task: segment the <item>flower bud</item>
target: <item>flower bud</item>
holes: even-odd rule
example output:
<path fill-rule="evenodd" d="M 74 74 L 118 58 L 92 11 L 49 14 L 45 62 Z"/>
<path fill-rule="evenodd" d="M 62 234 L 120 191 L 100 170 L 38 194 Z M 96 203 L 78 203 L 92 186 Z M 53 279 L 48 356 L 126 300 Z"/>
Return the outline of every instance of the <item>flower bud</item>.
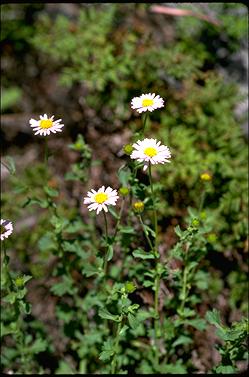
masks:
<path fill-rule="evenodd" d="M 133 204 L 133 208 L 136 213 L 142 213 L 144 209 L 144 203 L 142 201 L 138 201 L 134 203 Z"/>
<path fill-rule="evenodd" d="M 201 219 L 206 219 L 207 216 L 206 211 L 202 211 L 200 214 Z"/>
<path fill-rule="evenodd" d="M 126 144 L 123 148 L 124 153 L 130 156 L 133 151 L 133 146 L 130 144 Z"/>
<path fill-rule="evenodd" d="M 217 241 L 217 237 L 215 233 L 211 233 L 209 234 L 208 234 L 207 238 L 208 242 L 213 243 L 215 243 Z"/>
<path fill-rule="evenodd" d="M 121 187 L 119 190 L 120 195 L 125 196 L 127 196 L 129 193 L 129 189 L 126 187 Z"/>
<path fill-rule="evenodd" d="M 210 173 L 206 172 L 205 172 L 201 174 L 200 177 L 202 181 L 207 181 L 205 182 L 210 181 L 212 180 L 212 175 Z"/>
<path fill-rule="evenodd" d="M 136 289 L 136 285 L 132 282 L 129 282 L 125 283 L 125 289 L 127 293 L 133 293 Z"/>
<path fill-rule="evenodd" d="M 22 276 L 20 276 L 16 278 L 15 281 L 15 285 L 19 288 L 23 287 L 24 285 L 24 280 Z"/>
<path fill-rule="evenodd" d="M 195 217 L 192 221 L 191 225 L 196 228 L 200 225 L 198 224 L 200 224 L 198 219 L 196 218 Z"/>

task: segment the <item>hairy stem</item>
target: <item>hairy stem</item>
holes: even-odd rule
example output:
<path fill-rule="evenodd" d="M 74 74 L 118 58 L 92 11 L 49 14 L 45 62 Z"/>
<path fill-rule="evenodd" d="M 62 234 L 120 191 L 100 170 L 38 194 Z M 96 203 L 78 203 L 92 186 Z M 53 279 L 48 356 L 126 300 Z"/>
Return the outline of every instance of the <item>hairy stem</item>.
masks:
<path fill-rule="evenodd" d="M 180 307 L 180 313 L 182 313 L 184 309 L 187 296 L 187 292 L 188 274 L 187 266 L 188 262 L 188 252 L 190 245 L 191 244 L 187 243 L 186 248 L 186 252 L 184 260 L 185 266 L 184 265 L 183 278 L 183 283 L 181 295 L 182 299 Z"/>
<path fill-rule="evenodd" d="M 48 156 L 49 158 L 48 150 L 48 146 L 47 139 L 45 136 L 44 143 L 44 159 L 45 175 L 45 182 L 46 186 L 48 182 Z"/>
<path fill-rule="evenodd" d="M 120 333 L 122 325 L 123 316 L 122 315 L 121 320 L 118 324 L 115 340 L 114 347 L 114 353 L 115 351 L 111 365 L 111 374 L 116 374 L 116 367 L 117 361 L 116 359 L 117 355 L 117 351 L 119 343 Z"/>
<path fill-rule="evenodd" d="M 141 130 L 141 134 L 143 137 L 144 133 L 146 127 L 146 124 L 148 116 L 147 112 L 144 117 L 143 125 Z"/>
<path fill-rule="evenodd" d="M 149 237 L 148 232 L 144 225 L 141 215 L 138 215 L 139 220 L 141 224 L 147 240 L 150 247 L 153 252 L 154 248 Z"/>
<path fill-rule="evenodd" d="M 155 241 L 154 254 L 156 258 L 156 267 L 155 265 L 156 273 L 154 287 L 155 287 L 154 308 L 155 312 L 154 329 L 156 348 L 156 359 L 157 365 L 159 362 L 159 348 L 157 343 L 157 339 L 159 331 L 160 326 L 159 317 L 160 319 L 159 312 L 159 296 L 160 280 L 160 276 L 158 275 L 157 268 L 159 262 L 158 241 L 158 230 L 157 213 L 155 203 L 155 199 L 153 186 L 151 168 L 151 164 L 149 161 L 149 178 L 151 190 L 151 194 L 153 203 L 154 221 L 155 239 Z"/>
<path fill-rule="evenodd" d="M 203 190 L 201 194 L 201 196 L 200 203 L 198 212 L 200 215 L 201 210 L 202 211 L 204 204 L 206 193 L 204 189 Z"/>
<path fill-rule="evenodd" d="M 107 274 L 107 266 L 108 250 L 108 246 L 107 242 L 108 238 L 108 228 L 106 215 L 105 211 L 103 211 L 105 223 L 105 230 L 106 246 L 106 250 L 104 260 L 104 274 L 105 278 Z"/>
<path fill-rule="evenodd" d="M 4 255 L 3 262 L 5 267 L 5 271 L 6 271 L 9 284 L 8 288 L 9 292 L 13 291 L 14 287 L 14 286 L 11 275 L 9 269 L 8 265 L 9 263 L 9 257 L 7 256 L 6 247 L 5 241 L 1 242 L 3 243 L 3 249 Z"/>
<path fill-rule="evenodd" d="M 115 240 L 118 230 L 122 216 L 124 208 L 125 200 L 124 198 L 123 198 L 120 211 L 116 225 L 114 234 L 113 238 L 114 236 L 114 240 Z"/>
<path fill-rule="evenodd" d="M 155 256 L 159 257 L 158 256 L 158 241 L 157 243 L 158 235 L 158 226 L 157 217 L 157 213 L 155 205 L 155 199 L 153 186 L 151 170 L 151 164 L 149 161 L 149 178 L 151 190 L 151 195 L 153 203 L 153 207 L 154 221 L 155 239 L 155 249 L 154 247 Z"/>

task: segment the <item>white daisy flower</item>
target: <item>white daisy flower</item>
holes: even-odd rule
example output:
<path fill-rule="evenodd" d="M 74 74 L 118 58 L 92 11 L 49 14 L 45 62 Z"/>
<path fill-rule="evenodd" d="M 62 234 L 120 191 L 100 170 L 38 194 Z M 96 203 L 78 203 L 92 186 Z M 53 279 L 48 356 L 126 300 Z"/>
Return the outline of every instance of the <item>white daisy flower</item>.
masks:
<path fill-rule="evenodd" d="M 131 102 L 131 108 L 136 110 L 140 113 L 147 111 L 147 110 L 151 112 L 158 108 L 164 107 L 164 101 L 159 95 L 155 96 L 155 93 L 150 93 L 148 94 L 143 94 L 139 97 L 134 97 Z"/>
<path fill-rule="evenodd" d="M 8 238 L 13 231 L 13 227 L 12 223 L 8 220 L 1 219 L 0 230 L 1 228 L 0 236 L 1 234 L 1 241 L 2 241 L 6 238 Z"/>
<path fill-rule="evenodd" d="M 117 194 L 117 190 L 113 190 L 110 186 L 105 189 L 105 186 L 102 186 L 102 187 L 98 189 L 98 191 L 93 190 L 93 189 L 87 193 L 88 196 L 84 198 L 84 204 L 90 204 L 88 207 L 89 211 L 96 210 L 97 210 L 97 215 L 103 208 L 105 212 L 109 212 L 107 206 L 110 205 L 116 205 L 116 201 L 117 201 L 119 197 Z"/>
<path fill-rule="evenodd" d="M 40 120 L 36 120 L 32 119 L 29 120 L 30 125 L 33 129 L 34 132 L 35 130 L 35 135 L 39 134 L 45 136 L 50 134 L 50 132 L 55 133 L 57 132 L 61 132 L 64 125 L 60 123 L 61 119 L 55 121 L 53 120 L 54 116 L 48 118 L 47 114 L 42 115 L 44 116 L 40 116 Z"/>
<path fill-rule="evenodd" d="M 137 142 L 132 145 L 134 149 L 130 157 L 139 161 L 140 162 L 145 162 L 145 164 L 143 170 L 145 171 L 148 167 L 149 163 L 154 164 L 152 165 L 161 163 L 163 164 L 166 162 L 170 162 L 169 160 L 171 157 L 171 153 L 168 147 L 164 145 L 161 145 L 161 142 L 156 140 L 157 139 L 149 139 L 147 138 L 141 141 L 139 139 Z"/>

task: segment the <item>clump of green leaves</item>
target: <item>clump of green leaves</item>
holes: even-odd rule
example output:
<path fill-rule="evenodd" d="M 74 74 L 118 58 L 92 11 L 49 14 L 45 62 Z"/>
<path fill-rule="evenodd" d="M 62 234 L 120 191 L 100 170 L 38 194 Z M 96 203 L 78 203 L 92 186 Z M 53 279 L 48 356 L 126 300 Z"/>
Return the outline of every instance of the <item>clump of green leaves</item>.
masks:
<path fill-rule="evenodd" d="M 244 317 L 239 321 L 235 322 L 234 321 L 230 327 L 223 325 L 221 321 L 220 314 L 216 309 L 211 310 L 206 313 L 206 318 L 209 323 L 217 328 L 216 334 L 223 344 L 215 345 L 221 356 L 221 363 L 213 368 L 213 372 L 219 374 L 224 374 L 235 373 L 239 371 L 237 364 L 238 361 L 248 361 L 248 346 L 249 328 L 248 319 Z"/>

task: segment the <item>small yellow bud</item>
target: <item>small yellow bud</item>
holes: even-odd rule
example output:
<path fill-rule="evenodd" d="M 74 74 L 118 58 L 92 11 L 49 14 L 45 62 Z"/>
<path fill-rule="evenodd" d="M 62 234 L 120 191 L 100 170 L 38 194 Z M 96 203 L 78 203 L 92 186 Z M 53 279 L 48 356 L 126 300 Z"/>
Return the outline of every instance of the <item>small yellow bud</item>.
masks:
<path fill-rule="evenodd" d="M 207 237 L 208 242 L 213 243 L 215 243 L 217 241 L 217 237 L 215 233 L 210 233 Z"/>
<path fill-rule="evenodd" d="M 129 193 L 129 189 L 126 187 L 121 187 L 119 190 L 120 195 L 125 196 L 127 196 Z"/>
<path fill-rule="evenodd" d="M 199 225 L 199 220 L 196 218 L 192 220 L 192 224 L 190 224 L 194 227 L 198 227 Z"/>
<path fill-rule="evenodd" d="M 206 216 L 206 211 L 202 211 L 200 214 L 201 219 L 206 219 L 207 215 Z"/>
<path fill-rule="evenodd" d="M 125 154 L 130 155 L 131 155 L 131 154 L 133 150 L 133 146 L 130 144 L 126 144 L 123 148 L 123 149 L 125 153 Z"/>
<path fill-rule="evenodd" d="M 24 281 L 23 277 L 19 276 L 21 277 L 17 277 L 15 280 L 15 282 L 16 286 L 20 288 L 24 286 Z"/>
<path fill-rule="evenodd" d="M 139 213 L 143 212 L 144 208 L 144 203 L 142 201 L 138 201 L 138 202 L 133 203 L 133 208 L 135 212 Z"/>
<path fill-rule="evenodd" d="M 132 282 L 127 282 L 125 285 L 125 289 L 127 293 L 133 293 L 136 289 L 136 285 Z"/>
<path fill-rule="evenodd" d="M 201 180 L 206 181 L 211 181 L 212 179 L 212 175 L 210 173 L 206 172 L 204 174 L 203 172 L 200 176 Z"/>

